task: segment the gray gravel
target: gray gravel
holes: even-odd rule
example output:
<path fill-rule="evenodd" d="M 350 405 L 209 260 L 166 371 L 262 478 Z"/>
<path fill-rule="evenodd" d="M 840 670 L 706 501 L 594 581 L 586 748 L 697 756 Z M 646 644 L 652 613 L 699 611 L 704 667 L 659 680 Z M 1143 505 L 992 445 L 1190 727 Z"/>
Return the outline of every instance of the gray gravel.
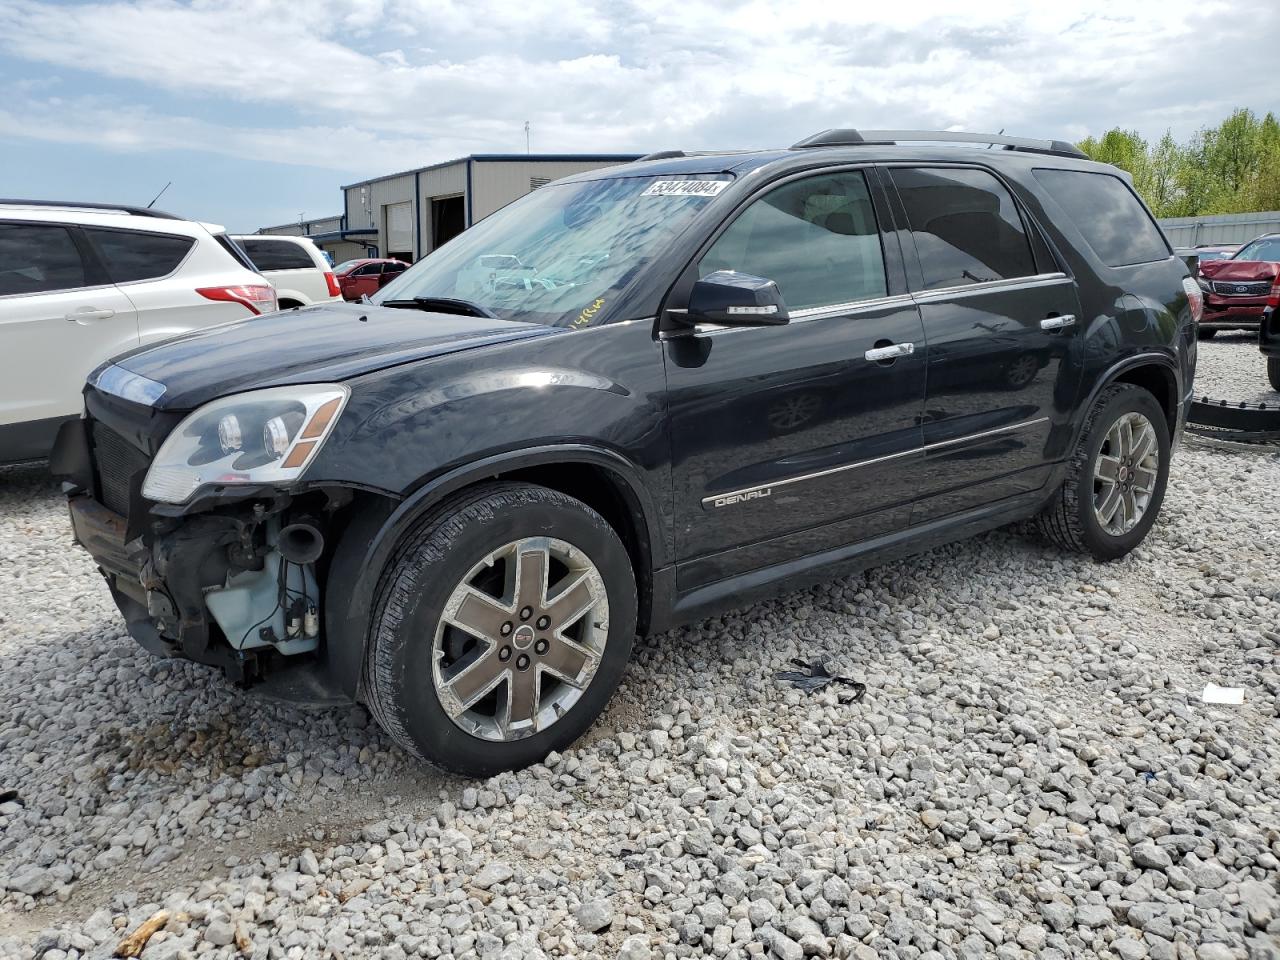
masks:
<path fill-rule="evenodd" d="M 532 769 L 475 783 L 429 775 L 388 744 L 361 709 L 305 711 L 244 695 L 206 667 L 152 660 L 129 641 L 88 558 L 73 548 L 54 485 L 33 468 L 0 472 L 0 783 L 20 798 L 0 806 L 0 957 L 107 957 L 124 934 L 163 908 L 169 918 L 142 958 L 225 957 L 667 958 L 671 957 L 1138 958 L 1280 958 L 1280 458 L 1184 447 L 1175 461 L 1163 520 L 1143 547 L 1121 562 L 1101 567 L 1006 530 L 735 612 L 643 642 L 610 711 L 575 748 Z M 1256 347 L 1240 337 L 1202 345 L 1203 383 L 1244 393 L 1266 387 Z M 826 658 L 832 669 L 868 683 L 864 701 L 841 706 L 834 691 L 809 697 L 770 680 L 793 656 Z M 1206 682 L 1245 687 L 1243 707 L 1205 706 L 1199 697 Z"/>

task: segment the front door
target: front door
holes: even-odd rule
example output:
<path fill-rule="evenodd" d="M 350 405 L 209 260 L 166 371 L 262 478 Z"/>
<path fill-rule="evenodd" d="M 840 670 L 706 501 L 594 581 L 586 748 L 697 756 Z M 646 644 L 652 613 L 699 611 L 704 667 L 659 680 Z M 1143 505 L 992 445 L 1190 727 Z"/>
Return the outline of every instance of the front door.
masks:
<path fill-rule="evenodd" d="M 136 310 L 127 296 L 108 280 L 100 264 L 88 256 L 83 237 L 76 234 L 76 228 L 53 224 L 1 223 L 0 228 L 0 425 L 24 423 L 78 415 L 82 409 L 81 394 L 87 374 L 109 357 L 137 346 L 139 339 Z"/>
<path fill-rule="evenodd" d="M 889 172 L 909 226 L 904 243 L 917 251 L 916 263 L 908 256 L 908 273 L 925 328 L 928 385 L 924 426 L 925 454 L 919 466 L 919 503 L 911 521 L 917 523 L 1041 488 L 1060 453 L 1080 380 L 1081 366 L 1072 359 L 1081 324 L 1075 282 L 1060 270 L 1032 222 L 1000 180 L 986 169 L 951 167 L 894 167 Z"/>
<path fill-rule="evenodd" d="M 906 294 L 896 239 L 887 244 L 877 222 L 884 217 L 876 175 L 853 169 L 795 179 L 769 189 L 738 213 L 691 268 L 699 277 L 726 268 L 776 281 L 793 319 L 777 327 L 713 328 L 665 341 L 680 590 L 685 590 L 730 576 L 882 534 L 907 524 L 913 488 L 912 453 L 919 448 L 924 390 L 923 336 L 917 308 Z M 903 355 L 868 359 L 867 352 L 898 344 Z"/>

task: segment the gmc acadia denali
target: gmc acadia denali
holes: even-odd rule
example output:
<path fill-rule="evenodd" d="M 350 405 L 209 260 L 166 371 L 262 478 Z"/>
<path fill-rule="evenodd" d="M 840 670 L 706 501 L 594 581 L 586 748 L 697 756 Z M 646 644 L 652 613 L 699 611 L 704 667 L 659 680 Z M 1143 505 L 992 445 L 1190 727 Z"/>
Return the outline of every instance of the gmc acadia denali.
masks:
<path fill-rule="evenodd" d="M 133 636 L 150 652 L 218 665 L 234 680 L 298 698 L 363 701 L 396 742 L 424 760 L 475 776 L 523 766 L 569 745 L 593 722 L 620 680 L 636 633 L 659 631 L 749 599 L 1034 516 L 1057 544 L 1109 561 L 1141 542 L 1160 512 L 1173 448 L 1191 399 L 1201 293 L 1122 174 L 1059 142 L 956 133 L 831 130 L 784 150 L 693 155 L 673 151 L 542 187 L 473 227 L 361 303 L 331 303 L 277 313 L 129 352 L 90 375 L 83 418 L 62 428 L 53 464 L 67 487 L 76 539 L 96 558 Z"/>

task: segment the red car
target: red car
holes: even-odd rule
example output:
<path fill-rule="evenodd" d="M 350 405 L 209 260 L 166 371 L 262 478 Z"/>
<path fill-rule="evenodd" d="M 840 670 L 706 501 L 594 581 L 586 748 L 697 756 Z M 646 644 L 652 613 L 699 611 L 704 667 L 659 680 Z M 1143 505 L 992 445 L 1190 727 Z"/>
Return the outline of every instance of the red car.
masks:
<path fill-rule="evenodd" d="M 364 295 L 371 295 L 397 277 L 409 266 L 405 262 L 393 259 L 378 259 L 369 258 L 344 261 L 333 269 L 344 299 L 348 301 L 359 301 Z"/>
<path fill-rule="evenodd" d="M 1210 338 L 1220 330 L 1257 330 L 1263 313 L 1280 293 L 1280 234 L 1261 236 L 1245 245 L 1229 259 L 1204 261 L 1199 264 L 1198 281 L 1205 294 L 1204 314 L 1199 326 L 1201 339 Z"/>

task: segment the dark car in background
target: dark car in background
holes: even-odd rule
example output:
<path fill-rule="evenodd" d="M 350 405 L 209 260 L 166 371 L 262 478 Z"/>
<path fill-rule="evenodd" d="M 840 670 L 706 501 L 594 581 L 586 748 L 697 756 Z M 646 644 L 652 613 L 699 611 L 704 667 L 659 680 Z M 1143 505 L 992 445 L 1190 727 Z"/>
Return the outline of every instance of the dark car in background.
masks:
<path fill-rule="evenodd" d="M 85 417 L 62 429 L 53 469 L 65 479 L 75 537 L 96 558 L 131 634 L 150 652 L 219 666 L 234 680 L 301 697 L 363 701 L 398 745 L 439 766 L 477 776 L 531 764 L 575 741 L 604 709 L 626 666 L 635 639 L 760 597 L 1031 517 L 1056 544 L 1107 561 L 1140 544 L 1161 510 L 1171 456 L 1192 396 L 1201 293 L 1123 174 L 1062 142 L 959 133 L 831 130 L 785 149 L 711 154 L 667 153 L 548 184 L 480 222 L 361 303 L 308 306 L 128 353 L 96 371 L 85 388 Z"/>
<path fill-rule="evenodd" d="M 343 298 L 348 301 L 359 301 L 362 297 L 371 296 L 406 270 L 409 265 L 400 260 L 390 259 L 365 258 L 348 260 L 336 266 L 333 271 Z"/>
<path fill-rule="evenodd" d="M 1200 337 L 1209 339 L 1220 330 L 1258 330 L 1263 314 L 1280 286 L 1280 234 L 1260 236 L 1242 247 L 1228 259 L 1200 263 L 1198 281 L 1205 294 L 1205 307 L 1200 326 Z"/>

